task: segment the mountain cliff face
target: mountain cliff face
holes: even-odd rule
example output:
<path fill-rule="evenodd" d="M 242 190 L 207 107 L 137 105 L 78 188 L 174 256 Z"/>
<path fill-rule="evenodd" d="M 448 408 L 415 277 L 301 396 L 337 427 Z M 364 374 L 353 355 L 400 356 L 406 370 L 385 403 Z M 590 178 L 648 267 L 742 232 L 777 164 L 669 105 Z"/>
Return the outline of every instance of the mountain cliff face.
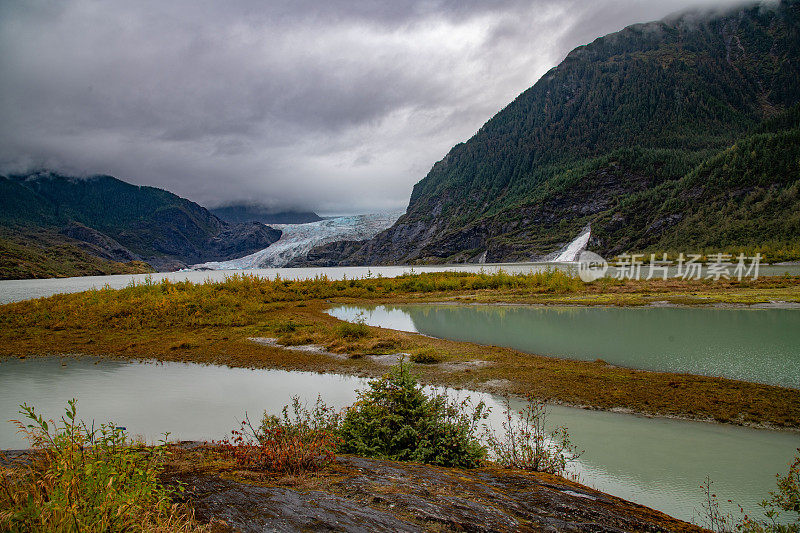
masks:
<path fill-rule="evenodd" d="M 557 250 L 590 224 L 594 234 L 589 247 L 603 254 L 660 249 L 773 245 L 777 248 L 790 246 L 800 238 L 797 222 L 798 141 L 800 81 L 800 2 L 794 0 L 720 13 L 691 13 L 657 22 L 634 25 L 573 50 L 566 59 L 484 125 L 470 140 L 455 147 L 414 187 L 406 214 L 391 228 L 368 241 L 331 243 L 308 253 L 311 264 L 369 264 L 474 261 L 483 256 L 487 262 L 537 260 Z"/>
<path fill-rule="evenodd" d="M 169 270 L 204 261 L 233 259 L 266 247 L 280 238 L 281 232 L 259 223 L 231 224 L 224 222 L 199 205 L 161 189 L 135 186 L 109 176 L 94 176 L 87 178 L 76 178 L 47 173 L 37 173 L 28 175 L 0 177 L 0 226 L 11 229 L 18 235 L 36 235 L 31 229 L 46 229 L 67 237 L 88 253 L 101 258 L 121 262 L 143 260 L 159 270 Z"/>

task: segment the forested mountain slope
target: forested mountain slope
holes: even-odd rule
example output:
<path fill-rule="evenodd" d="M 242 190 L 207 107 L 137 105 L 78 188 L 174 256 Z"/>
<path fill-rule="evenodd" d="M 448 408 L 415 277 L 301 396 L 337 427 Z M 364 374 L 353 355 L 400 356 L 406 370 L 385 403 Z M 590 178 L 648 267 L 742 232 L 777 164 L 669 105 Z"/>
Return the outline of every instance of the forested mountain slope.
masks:
<path fill-rule="evenodd" d="M 172 269 L 200 262 L 235 258 L 266 247 L 280 238 L 280 231 L 259 223 L 231 224 L 224 222 L 199 205 L 162 189 L 132 185 L 110 176 L 72 177 L 45 172 L 26 175 L 0 177 L 0 226 L 18 240 L 26 238 L 43 243 L 54 240 L 53 232 L 66 237 L 70 243 L 79 243 L 82 249 L 92 255 L 120 262 L 143 260 L 157 269 Z M 47 239 L 39 239 L 44 233 L 48 233 Z"/>
<path fill-rule="evenodd" d="M 469 261 L 484 255 L 487 262 L 540 259 L 552 253 L 590 224 L 594 235 L 589 247 L 605 255 L 628 251 L 768 246 L 777 257 L 796 248 L 800 234 L 797 223 L 798 139 L 797 134 L 800 87 L 800 2 L 794 0 L 743 8 L 724 13 L 694 12 L 651 23 L 634 25 L 573 50 L 566 59 L 485 124 L 471 139 L 454 147 L 413 189 L 407 212 L 393 227 L 367 242 L 332 243 L 309 254 L 309 262 L 320 264 L 364 264 Z"/>

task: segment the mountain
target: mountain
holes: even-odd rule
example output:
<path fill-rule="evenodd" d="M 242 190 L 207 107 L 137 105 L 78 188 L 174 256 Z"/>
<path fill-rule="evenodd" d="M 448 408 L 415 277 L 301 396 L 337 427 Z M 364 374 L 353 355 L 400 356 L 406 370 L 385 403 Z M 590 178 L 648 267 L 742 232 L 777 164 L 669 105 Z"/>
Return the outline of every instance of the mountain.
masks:
<path fill-rule="evenodd" d="M 0 279 L 18 279 L 64 277 L 92 275 L 131 274 L 153 272 L 153 268 L 139 260 L 110 259 L 106 256 L 87 252 L 85 243 L 43 228 L 28 228 L 24 231 L 18 231 L 8 228 L 0 228 Z"/>
<path fill-rule="evenodd" d="M 312 250 L 307 257 L 316 264 L 384 264 L 391 263 L 537 260 L 555 252 L 591 225 L 589 248 L 607 256 L 626 251 L 765 249 L 775 258 L 800 254 L 798 219 L 798 105 L 800 91 L 800 1 L 783 1 L 721 12 L 693 12 L 650 23 L 634 25 L 571 51 L 565 59 L 486 123 L 471 139 L 452 148 L 414 188 L 406 213 L 390 228 L 365 243 L 337 242 Z"/>
<path fill-rule="evenodd" d="M 302 224 L 321 221 L 322 217 L 313 212 L 295 211 L 275 211 L 261 205 L 243 204 L 234 204 L 210 209 L 211 212 L 219 218 L 230 223 L 260 222 L 264 224 Z"/>
<path fill-rule="evenodd" d="M 25 239 L 42 247 L 60 239 L 78 247 L 90 255 L 114 262 L 143 261 L 160 270 L 172 270 L 203 261 L 233 259 L 266 247 L 280 238 L 281 232 L 261 223 L 231 224 L 224 222 L 199 205 L 162 189 L 133 185 L 110 176 L 101 175 L 84 178 L 64 176 L 48 172 L 0 177 L 0 227 L 20 241 Z"/>

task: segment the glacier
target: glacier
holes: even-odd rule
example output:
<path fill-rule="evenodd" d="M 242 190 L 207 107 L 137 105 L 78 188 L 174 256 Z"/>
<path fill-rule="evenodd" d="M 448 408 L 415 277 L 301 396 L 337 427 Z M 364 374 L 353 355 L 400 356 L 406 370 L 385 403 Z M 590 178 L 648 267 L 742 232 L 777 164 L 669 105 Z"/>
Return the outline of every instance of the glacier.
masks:
<path fill-rule="evenodd" d="M 270 226 L 283 232 L 279 240 L 268 247 L 246 256 L 237 259 L 193 265 L 192 269 L 220 270 L 239 269 L 270 268 L 283 267 L 296 257 L 304 256 L 315 246 L 341 240 L 368 240 L 391 226 L 404 212 L 377 213 L 336 217 L 316 222 L 301 224 L 271 224 Z"/>

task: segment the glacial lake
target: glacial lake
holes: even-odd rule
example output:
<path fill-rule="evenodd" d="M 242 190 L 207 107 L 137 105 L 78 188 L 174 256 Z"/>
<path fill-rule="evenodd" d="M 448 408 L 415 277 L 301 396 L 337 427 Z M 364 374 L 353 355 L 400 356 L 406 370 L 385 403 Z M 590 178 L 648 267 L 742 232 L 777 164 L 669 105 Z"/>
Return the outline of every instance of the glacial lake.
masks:
<path fill-rule="evenodd" d="M 591 361 L 602 359 L 611 364 L 632 368 L 725 377 L 740 380 L 800 388 L 800 309 L 751 309 L 671 307 L 579 307 L 495 305 L 399 305 L 395 306 L 338 306 L 327 311 L 334 317 L 347 321 L 362 320 L 369 325 L 414 332 L 434 337 L 508 347 L 532 354 Z"/>
<path fill-rule="evenodd" d="M 270 279 L 279 276 L 283 279 L 295 280 L 312 279 L 318 276 L 326 276 L 330 279 L 357 278 L 372 276 L 394 277 L 411 273 L 454 271 L 458 272 L 481 272 L 493 273 L 501 270 L 511 274 L 536 272 L 548 269 L 574 270 L 574 263 L 540 263 L 473 264 L 406 266 L 276 268 L 218 270 L 192 270 L 146 274 L 135 274 L 18 280 L 0 280 L 0 304 L 30 299 L 50 296 L 55 294 L 80 292 L 91 289 L 100 289 L 106 286 L 113 289 L 123 288 L 133 283 L 142 283 L 149 279 L 156 283 L 166 279 L 174 281 L 188 281 L 199 283 L 207 281 L 221 281 L 234 274 L 254 275 Z M 765 265 L 760 268 L 760 276 L 792 274 L 800 276 L 800 265 Z M 612 267 L 609 272 L 615 272 Z"/>
<path fill-rule="evenodd" d="M 99 422 L 110 421 L 127 428 L 129 434 L 141 436 L 152 442 L 169 430 L 171 439 L 223 439 L 246 412 L 255 419 L 265 410 L 277 413 L 295 394 L 312 403 L 319 394 L 328 403 L 341 408 L 355 401 L 355 390 L 365 386 L 364 379 L 328 374 L 233 368 L 181 363 L 146 363 L 85 359 L 38 358 L 0 361 L 0 449 L 22 448 L 25 444 L 8 420 L 18 417 L 18 404 L 26 402 L 51 419 L 60 417 L 68 399 L 78 397 L 78 413 L 83 420 Z M 731 499 L 751 513 L 760 511 L 756 504 L 774 487 L 776 473 L 785 473 L 796 448 L 800 445 L 800 434 L 664 419 L 651 419 L 629 415 L 552 406 L 548 422 L 568 427 L 575 443 L 586 451 L 574 469 L 581 482 L 593 487 L 691 521 L 701 507 L 701 485 L 708 474 L 714 482 L 713 488 L 723 501 Z M 503 410 L 497 398 L 486 394 L 470 393 L 472 400 L 484 399 L 493 410 L 491 423 L 497 425 Z M 448 391 L 463 398 L 466 392 Z"/>
<path fill-rule="evenodd" d="M 529 273 L 536 272 L 549 268 L 574 268 L 568 264 L 555 265 L 551 263 L 511 263 L 505 264 L 418 266 L 324 267 L 294 268 L 270 268 L 215 270 L 188 270 L 147 274 L 132 274 L 20 280 L 0 280 L 0 304 L 49 296 L 61 293 L 71 293 L 107 287 L 114 289 L 124 288 L 133 283 L 144 283 L 149 279 L 157 283 L 166 279 L 173 281 L 187 281 L 198 283 L 209 281 L 223 281 L 234 274 L 259 276 L 268 279 L 274 279 L 278 276 L 285 280 L 301 280 L 324 276 L 334 280 L 359 278 L 372 276 L 395 277 L 411 273 L 454 271 L 463 272 L 478 272 L 482 270 L 488 273 L 493 273 L 502 270 L 508 273 Z"/>

